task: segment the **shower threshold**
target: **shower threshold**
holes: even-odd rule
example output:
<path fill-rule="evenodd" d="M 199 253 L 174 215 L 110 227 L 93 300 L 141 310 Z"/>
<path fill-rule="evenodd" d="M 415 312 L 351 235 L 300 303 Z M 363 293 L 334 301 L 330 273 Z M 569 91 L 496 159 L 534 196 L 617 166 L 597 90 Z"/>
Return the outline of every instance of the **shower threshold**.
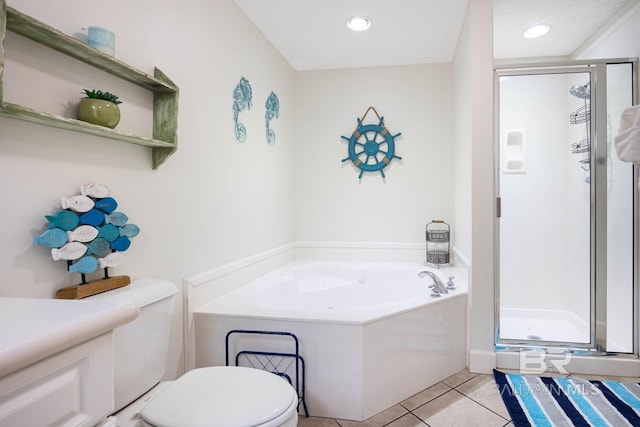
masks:
<path fill-rule="evenodd" d="M 571 312 L 559 310 L 543 310 L 508 308 L 502 308 L 500 312 L 500 339 L 511 340 L 558 342 L 585 344 L 590 342 L 590 333 L 589 324 Z"/>

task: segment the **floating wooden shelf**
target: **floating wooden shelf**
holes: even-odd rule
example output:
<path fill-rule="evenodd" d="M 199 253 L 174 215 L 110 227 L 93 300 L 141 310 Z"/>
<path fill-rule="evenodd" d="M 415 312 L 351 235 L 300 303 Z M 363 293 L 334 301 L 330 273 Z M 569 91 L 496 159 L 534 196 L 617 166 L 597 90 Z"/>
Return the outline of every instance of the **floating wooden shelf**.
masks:
<path fill-rule="evenodd" d="M 140 145 L 151 147 L 173 147 L 173 144 L 163 141 L 138 136 L 117 130 L 108 128 L 74 119 L 58 116 L 50 113 L 40 112 L 19 105 L 8 103 L 2 103 L 2 114 L 7 116 L 60 128 L 80 131 L 91 134 Z"/>
<path fill-rule="evenodd" d="M 154 77 L 142 72 L 115 58 L 97 50 L 64 33 L 26 15 L 6 5 L 6 0 L 0 0 L 0 115 L 19 119 L 59 128 L 81 132 L 125 142 L 151 147 L 153 169 L 155 169 L 177 150 L 177 137 L 178 87 L 158 68 L 154 68 Z M 38 112 L 23 106 L 3 102 L 4 38 L 8 30 L 14 32 L 55 50 L 153 92 L 153 138 L 147 138 L 115 130 L 44 112 Z"/>

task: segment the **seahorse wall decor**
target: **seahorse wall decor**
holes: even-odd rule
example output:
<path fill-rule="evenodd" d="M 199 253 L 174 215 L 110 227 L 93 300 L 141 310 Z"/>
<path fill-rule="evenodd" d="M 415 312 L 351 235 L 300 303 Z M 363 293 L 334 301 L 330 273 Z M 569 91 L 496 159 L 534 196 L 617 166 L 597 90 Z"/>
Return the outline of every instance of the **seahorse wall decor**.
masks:
<path fill-rule="evenodd" d="M 265 113 L 266 129 L 266 138 L 268 144 L 275 144 L 275 133 L 270 127 L 270 121 L 275 118 L 279 118 L 279 100 L 276 94 L 272 91 L 268 97 L 265 103 L 265 107 L 266 111 Z"/>
<path fill-rule="evenodd" d="M 239 113 L 246 109 L 250 110 L 252 105 L 252 88 L 249 81 L 245 77 L 241 77 L 240 81 L 234 89 L 233 94 L 234 101 L 233 105 L 235 129 L 235 136 L 237 141 L 242 143 L 246 141 L 247 134 L 245 126 L 241 123 L 238 122 Z"/>
<path fill-rule="evenodd" d="M 251 109 L 252 105 L 252 88 L 249 80 L 242 76 L 239 82 L 235 87 L 233 93 L 234 102 L 233 104 L 235 131 L 236 140 L 241 143 L 245 142 L 247 137 L 247 131 L 245 125 L 239 122 L 239 115 L 242 111 Z M 276 138 L 274 130 L 270 128 L 270 122 L 274 119 L 279 117 L 280 106 L 278 97 L 274 91 L 271 91 L 265 103 L 265 115 L 266 137 L 267 143 L 273 145 Z"/>

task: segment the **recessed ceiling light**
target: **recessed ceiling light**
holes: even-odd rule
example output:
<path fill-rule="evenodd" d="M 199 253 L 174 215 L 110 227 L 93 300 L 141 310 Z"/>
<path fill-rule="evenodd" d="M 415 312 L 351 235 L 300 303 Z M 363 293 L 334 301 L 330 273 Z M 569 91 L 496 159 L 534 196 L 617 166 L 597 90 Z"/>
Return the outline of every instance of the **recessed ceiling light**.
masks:
<path fill-rule="evenodd" d="M 347 21 L 348 28 L 354 31 L 364 31 L 368 29 L 371 25 L 371 20 L 367 17 L 358 15 L 350 17 Z"/>
<path fill-rule="evenodd" d="M 549 31 L 551 27 L 549 25 L 545 24 L 539 24 L 541 25 L 537 25 L 530 27 L 523 32 L 523 36 L 526 38 L 535 38 L 540 37 L 544 35 Z"/>

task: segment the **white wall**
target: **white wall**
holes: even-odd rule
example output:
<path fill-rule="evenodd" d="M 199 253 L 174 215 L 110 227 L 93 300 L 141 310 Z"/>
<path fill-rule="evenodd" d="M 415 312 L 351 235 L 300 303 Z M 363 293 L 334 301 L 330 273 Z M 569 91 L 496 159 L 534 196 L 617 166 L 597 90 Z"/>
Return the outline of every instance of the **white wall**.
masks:
<path fill-rule="evenodd" d="M 468 108 L 458 104 L 456 111 L 455 128 L 461 130 L 457 137 L 456 143 L 462 153 L 469 153 L 470 164 L 457 161 L 455 172 L 457 185 L 462 191 L 456 204 L 456 218 L 470 219 L 470 237 L 466 243 L 470 249 L 471 270 L 470 275 L 470 310 L 469 320 L 470 350 L 469 369 L 473 372 L 490 373 L 495 366 L 494 339 L 494 239 L 495 201 L 494 188 L 493 129 L 494 125 L 493 108 L 492 0 L 474 0 L 469 3 L 455 57 L 454 68 L 458 77 L 457 82 L 466 81 Z M 457 103 L 461 101 L 461 96 L 456 96 Z"/>
<path fill-rule="evenodd" d="M 293 241 L 294 233 L 292 180 L 294 100 L 293 71 L 231 0 L 208 2 L 189 0 L 178 3 L 160 3 L 148 0 L 132 2 L 121 0 L 111 2 L 62 0 L 55 2 L 12 0 L 10 6 L 67 33 L 77 33 L 81 27 L 94 24 L 108 27 L 116 33 L 116 57 L 150 74 L 157 65 L 180 87 L 178 136 L 179 150 L 156 171 L 151 170 L 151 152 L 147 148 L 0 117 L 0 196 L 6 203 L 0 228 L 0 270 L 3 275 L 0 296 L 52 297 L 57 289 L 80 282 L 79 275 L 67 273 L 63 262 L 53 262 L 46 247 L 33 245 L 32 238 L 46 229 L 45 215 L 56 213 L 61 196 L 76 195 L 81 184 L 102 183 L 110 187 L 121 208 L 142 230 L 126 253 L 126 263 L 110 273 L 168 279 L 181 288 L 183 277 Z M 82 88 L 89 86 L 113 91 L 125 101 L 120 107 L 124 116 L 119 129 L 142 133 L 150 132 L 150 94 L 12 34 L 6 40 L 5 100 L 55 112 L 72 112 Z M 245 144 L 235 142 L 231 93 L 242 75 L 249 79 L 253 87 L 253 108 L 239 116 L 249 132 Z M 181 296 L 177 299 L 168 377 L 175 376 L 181 369 L 182 333 Z M 272 89 L 279 95 L 282 116 L 271 123 L 277 138 L 273 147 L 265 142 L 264 102 Z"/>
<path fill-rule="evenodd" d="M 471 127 L 472 105 L 469 98 L 472 92 L 471 59 L 471 52 L 470 17 L 468 11 L 467 12 L 452 63 L 453 73 L 453 117 L 454 121 L 453 168 L 453 191 L 454 215 L 457 232 L 455 247 L 459 255 L 465 258 L 467 263 L 471 260 L 471 224 L 472 220 L 471 203 L 471 155 L 472 131 Z"/>
<path fill-rule="evenodd" d="M 444 64 L 295 73 L 230 0 L 207 3 L 191 0 L 170 7 L 146 0 L 132 3 L 119 0 L 108 5 L 97 2 L 15 0 L 11 6 L 70 34 L 89 24 L 103 25 L 116 32 L 116 57 L 148 73 L 157 65 L 180 86 L 179 151 L 155 172 L 151 170 L 149 149 L 0 117 L 0 195 L 17 207 L 5 209 L 0 234 L 3 279 L 0 296 L 51 297 L 57 289 L 78 282 L 59 262 L 53 262 L 46 248 L 32 245 L 32 238 L 46 228 L 44 215 L 56 212 L 60 197 L 77 194 L 80 185 L 96 181 L 110 186 L 123 211 L 143 229 L 128 251 L 125 264 L 111 273 L 161 277 L 180 285 L 183 277 L 297 240 L 424 242 L 424 224 L 437 217 L 452 223 L 454 244 L 475 264 L 472 273 L 471 349 L 486 353 L 493 347 L 493 226 L 491 1 L 471 1 L 456 65 Z M 122 130 L 149 133 L 150 95 L 86 67 L 14 36 L 7 40 L 6 77 L 7 101 L 69 113 L 82 87 L 105 85 L 124 99 Z M 385 117 L 385 124 L 392 133 L 403 132 L 397 141 L 397 154 L 403 157 L 386 168 L 386 180 L 375 174 L 357 178 L 358 170 L 340 160 L 347 156 L 346 143 L 340 135 L 350 135 L 365 110 L 372 105 Z M 232 90 L 242 75 L 253 84 L 253 109 L 240 115 L 250 134 L 245 144 L 236 143 L 233 132 Z M 271 123 L 278 137 L 274 147 L 264 142 L 264 99 L 274 89 L 280 98 L 281 118 Z M 168 378 L 179 372 L 182 340 L 180 305 L 178 300 Z M 24 43 L 36 52 L 31 59 L 22 54 Z M 461 192 L 454 205 L 453 186 Z M 454 145 L 462 160 L 454 162 Z M 55 94 L 43 99 L 40 94 L 51 90 Z M 453 119 L 454 86 L 457 118 Z M 486 365 L 475 363 L 474 369 L 486 370 Z"/>
<path fill-rule="evenodd" d="M 457 236 L 452 211 L 453 190 L 452 179 L 453 156 L 452 123 L 452 80 L 450 63 L 421 65 L 300 72 L 296 74 L 295 177 L 296 211 L 296 238 L 300 241 L 419 242 L 425 242 L 424 226 L 433 219 L 442 219 L 452 224 L 453 235 Z M 378 172 L 366 173 L 358 180 L 359 171 L 349 162 L 340 162 L 348 156 L 348 143 L 340 136 L 350 136 L 370 105 L 384 118 L 384 124 L 391 134 L 403 133 L 395 139 L 396 153 L 402 160 L 394 159 L 385 170 L 386 180 Z M 375 114 L 371 111 L 363 123 L 378 123 Z"/>

